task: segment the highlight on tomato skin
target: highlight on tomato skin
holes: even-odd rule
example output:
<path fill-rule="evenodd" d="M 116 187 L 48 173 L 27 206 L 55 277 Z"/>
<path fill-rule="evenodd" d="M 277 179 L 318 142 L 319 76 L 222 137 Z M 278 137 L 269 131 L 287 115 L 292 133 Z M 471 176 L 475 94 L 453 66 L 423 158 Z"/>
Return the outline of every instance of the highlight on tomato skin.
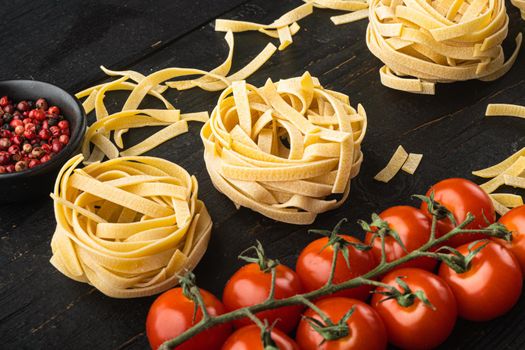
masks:
<path fill-rule="evenodd" d="M 312 327 L 305 318 L 302 319 L 297 330 L 296 339 L 302 350 L 359 350 L 363 349 L 370 350 L 382 350 L 387 348 L 387 335 L 385 327 L 382 320 L 377 312 L 369 305 L 359 300 L 340 297 L 333 297 L 317 301 L 315 305 L 323 311 L 330 319 L 335 324 L 340 321 L 347 312 L 353 308 L 355 308 L 353 312 L 346 322 L 349 328 L 349 335 L 337 340 L 331 340 L 323 342 L 323 337 L 317 332 Z M 303 315 L 320 321 L 322 320 L 314 310 L 308 309 Z"/>
<path fill-rule="evenodd" d="M 473 221 L 464 228 L 469 229 L 477 229 L 484 228 L 496 221 L 496 213 L 492 201 L 486 192 L 473 182 L 462 178 L 450 178 L 438 182 L 429 189 L 426 196 L 434 195 L 434 200 L 441 204 L 453 214 L 457 224 L 463 222 L 466 218 L 469 212 L 475 217 Z M 448 246 L 456 247 L 474 241 L 485 238 L 484 234 L 458 234 L 444 243 Z M 438 221 L 437 225 L 439 237 L 451 231 L 456 226 L 447 218 Z M 428 205 L 423 201 L 421 205 L 421 210 L 432 220 L 432 216 L 428 211 Z"/>
<path fill-rule="evenodd" d="M 233 274 L 226 284 L 223 294 L 223 302 L 225 307 L 229 312 L 237 309 L 262 303 L 267 300 L 270 294 L 271 284 L 271 272 L 266 272 L 262 271 L 257 263 L 249 263 L 238 270 Z M 304 306 L 300 305 L 293 305 L 265 311 L 255 314 L 261 320 L 267 319 L 269 324 L 276 322 L 275 327 L 287 333 L 293 331 L 299 321 Z M 293 270 L 286 266 L 280 264 L 276 266 L 275 299 L 281 299 L 294 296 L 303 292 L 303 288 L 300 280 L 297 274 Z M 251 325 L 252 321 L 247 318 L 241 318 L 233 322 L 235 328 L 239 328 L 247 325 Z"/>
<path fill-rule="evenodd" d="M 512 252 L 517 259 L 521 267 L 522 274 L 525 274 L 525 205 L 523 205 L 512 209 L 499 219 L 499 223 L 503 224 L 508 230 L 512 232 L 512 241 L 508 242 L 501 239 L 493 238 L 493 240 L 503 245 Z"/>
<path fill-rule="evenodd" d="M 371 301 L 372 307 L 376 310 L 383 320 L 387 331 L 389 343 L 404 349 L 428 349 L 435 348 L 446 340 L 453 330 L 457 317 L 457 307 L 455 298 L 451 289 L 443 279 L 425 270 L 414 268 L 404 268 L 392 271 L 385 276 L 381 282 L 394 287 L 402 293 L 403 290 L 396 279 L 400 278 L 406 283 L 413 293 L 422 291 L 432 306 L 427 305 L 420 298 L 415 298 L 410 306 L 403 306 L 395 299 L 384 300 L 386 296 L 376 293 L 386 290 L 379 286 Z"/>
<path fill-rule="evenodd" d="M 298 258 L 296 266 L 296 271 L 306 292 L 316 290 L 324 286 L 327 282 L 329 278 L 333 260 L 334 248 L 330 245 L 328 236 L 312 241 L 301 252 Z M 351 246 L 347 246 L 348 252 L 348 264 L 343 256 L 343 252 L 339 251 L 337 257 L 333 283 L 338 284 L 362 275 L 373 269 L 377 264 L 375 259 L 371 251 L 363 251 Z M 359 299 L 364 301 L 369 297 L 372 286 L 364 285 L 359 287 L 345 290 L 330 295 Z M 341 238 L 350 243 L 363 244 L 360 240 L 351 236 L 345 235 L 337 235 Z"/>
<path fill-rule="evenodd" d="M 517 302 L 521 295 L 523 280 L 521 269 L 517 260 L 511 252 L 503 246 L 494 242 L 485 240 L 474 244 L 470 249 L 475 249 L 485 243 L 487 245 L 475 255 L 470 264 L 470 268 L 465 273 L 457 273 L 443 262 L 439 269 L 439 276 L 444 279 L 451 288 L 457 300 L 459 313 L 462 318 L 473 321 L 488 321 L 507 313 Z M 465 255 L 469 253 L 469 243 L 456 248 L 459 252 Z"/>
<path fill-rule="evenodd" d="M 261 330 L 257 325 L 253 324 L 239 328 L 228 338 L 220 350 L 264 350 L 261 335 Z M 275 328 L 271 330 L 271 337 L 272 339 L 280 350 L 301 350 L 294 340 L 289 337 L 283 332 Z"/>
<path fill-rule="evenodd" d="M 391 229 L 396 231 L 405 246 L 406 252 L 402 247 L 393 237 L 389 236 L 385 237 L 385 247 L 387 262 L 399 259 L 410 252 L 419 248 L 429 240 L 431 231 L 431 222 L 425 214 L 420 210 L 410 206 L 394 206 L 380 213 L 379 217 L 386 222 Z M 429 271 L 433 271 L 437 264 L 437 260 L 429 257 L 422 257 L 404 263 L 399 267 L 415 267 L 424 269 Z M 365 239 L 365 244 L 370 244 L 373 238 L 372 248 L 372 252 L 379 263 L 382 253 L 381 240 L 378 236 L 373 240 L 374 232 L 367 232 Z"/>
<path fill-rule="evenodd" d="M 146 332 L 149 343 L 152 349 L 157 349 L 166 341 L 178 336 L 199 322 L 202 318 L 202 312 L 199 308 L 193 323 L 193 318 L 195 303 L 183 295 L 182 288 L 174 288 L 163 293 L 154 301 L 149 310 L 146 322 Z M 219 350 L 232 331 L 231 323 L 225 323 L 211 328 L 193 337 L 177 347 L 177 350 L 191 350 L 200 349 Z M 221 302 L 212 294 L 202 289 L 200 290 L 206 309 L 211 316 L 217 316 L 224 313 L 225 309 Z"/>

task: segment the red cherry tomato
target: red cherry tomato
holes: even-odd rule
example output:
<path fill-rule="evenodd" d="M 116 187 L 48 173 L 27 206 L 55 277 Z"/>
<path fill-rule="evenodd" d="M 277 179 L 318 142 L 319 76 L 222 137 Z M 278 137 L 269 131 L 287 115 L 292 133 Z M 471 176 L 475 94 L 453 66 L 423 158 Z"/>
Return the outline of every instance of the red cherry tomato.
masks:
<path fill-rule="evenodd" d="M 194 310 L 194 305 L 193 301 L 185 297 L 181 288 L 175 288 L 165 292 L 158 297 L 151 306 L 147 317 L 146 326 L 146 331 L 149 342 L 152 349 L 157 349 L 163 342 L 176 337 L 197 323 L 202 319 L 202 313 L 199 309 L 194 322 L 192 322 Z M 218 350 L 231 333 L 231 324 L 222 324 L 200 333 L 176 348 L 178 350 L 188 350 L 201 349 Z M 220 301 L 210 293 L 201 289 L 200 291 L 207 309 L 210 315 L 215 316 L 225 313 L 224 307 Z"/>
<path fill-rule="evenodd" d="M 408 252 L 410 252 L 417 249 L 428 241 L 430 237 L 431 223 L 429 220 L 419 209 L 408 206 L 395 206 L 384 211 L 379 215 L 381 219 L 387 222 L 390 228 L 396 231 Z M 387 236 L 385 240 L 385 249 L 388 262 L 401 258 L 407 254 L 392 236 Z M 437 261 L 434 259 L 426 257 L 411 260 L 399 266 L 401 267 L 416 267 L 431 271 L 435 268 Z M 381 240 L 378 236 L 373 242 L 372 251 L 377 261 L 380 261 L 382 252 L 381 244 Z M 368 232 L 365 238 L 365 243 L 370 245 L 374 233 Z"/>
<path fill-rule="evenodd" d="M 328 244 L 329 238 L 326 237 L 315 240 L 303 249 L 297 260 L 296 271 L 301 281 L 303 286 L 307 292 L 319 289 L 327 283 L 330 273 L 334 251 L 332 246 Z M 376 265 L 374 257 L 370 251 L 363 251 L 351 246 L 347 246 L 349 254 L 349 268 L 340 250 L 338 253 L 335 272 L 333 281 L 335 285 L 362 275 L 373 269 Z M 372 288 L 371 286 L 363 286 L 342 291 L 331 295 L 358 299 L 363 300 L 367 299 Z M 340 235 L 340 237 L 349 242 L 356 243 L 361 243 L 361 241 L 353 237 L 345 235 Z"/>
<path fill-rule="evenodd" d="M 226 341 L 222 347 L 222 350 L 263 350 L 263 344 L 261 338 L 261 331 L 259 327 L 255 325 L 249 325 L 236 330 Z M 301 350 L 296 343 L 284 333 L 278 329 L 273 329 L 270 336 L 280 350 Z"/>
<path fill-rule="evenodd" d="M 470 268 L 467 272 L 458 274 L 445 264 L 441 264 L 438 275 L 443 278 L 451 288 L 456 298 L 458 305 L 459 315 L 467 320 L 483 321 L 495 318 L 504 314 L 512 308 L 519 299 L 522 288 L 522 273 L 518 262 L 509 250 L 498 244 L 490 241 L 474 258 L 470 264 Z M 463 255 L 468 254 L 468 244 L 456 248 Z M 472 250 L 487 242 L 482 241 L 475 244 Z"/>
<path fill-rule="evenodd" d="M 225 287 L 223 294 L 223 302 L 227 310 L 230 311 L 264 302 L 269 297 L 271 286 L 271 273 L 262 271 L 257 263 L 251 263 L 242 267 L 230 278 Z M 283 307 L 278 309 L 265 311 L 258 313 L 257 316 L 262 320 L 266 319 L 270 325 L 277 320 L 276 327 L 287 333 L 292 331 L 298 323 L 302 309 L 301 305 Z M 293 270 L 283 265 L 277 265 L 276 272 L 275 298 L 280 299 L 290 297 L 302 293 L 303 289 L 298 276 Z M 239 320 L 234 321 L 234 327 L 239 328 L 253 323 L 248 319 L 244 318 Z"/>
<path fill-rule="evenodd" d="M 503 245 L 511 251 L 517 259 L 521 267 L 522 273 L 525 273 L 525 205 L 512 209 L 499 219 L 499 222 L 505 226 L 508 230 L 512 232 L 512 243 L 501 239 L 494 238 L 494 240 Z"/>
<path fill-rule="evenodd" d="M 406 307 L 400 305 L 396 299 L 382 301 L 387 297 L 375 293 L 370 304 L 377 311 L 385 323 L 389 341 L 395 346 L 406 349 L 428 349 L 436 347 L 448 338 L 453 329 L 457 316 L 457 305 L 453 294 L 449 286 L 439 277 L 427 271 L 415 268 L 405 268 L 390 272 L 383 278 L 382 282 L 395 287 L 400 291 L 404 290 L 396 283 L 396 278 L 404 276 L 403 281 L 408 285 L 412 292 L 422 291 L 433 306 L 434 309 L 424 303 L 418 298 L 414 299 L 413 304 Z"/>
<path fill-rule="evenodd" d="M 362 349 L 373 350 L 381 350 L 386 348 L 387 344 L 387 337 L 384 324 L 377 312 L 370 306 L 358 300 L 338 297 L 334 297 L 317 301 L 316 306 L 320 308 L 330 319 L 334 323 L 339 322 L 344 315 L 353 307 L 356 307 L 353 313 L 346 322 L 349 328 L 349 335 L 343 338 L 322 343 L 324 339 L 319 333 L 315 331 L 305 319 L 302 319 L 299 325 L 296 338 L 298 343 L 302 350 L 358 350 Z M 310 308 L 304 315 L 322 321 L 317 313 Z"/>
<path fill-rule="evenodd" d="M 458 224 L 464 221 L 469 212 L 476 217 L 465 229 L 474 229 L 485 228 L 487 225 L 486 218 L 490 224 L 494 223 L 496 218 L 495 211 L 492 202 L 487 194 L 476 184 L 468 180 L 460 178 L 451 178 L 439 182 L 432 186 L 427 193 L 427 197 L 434 191 L 434 199 L 449 210 L 453 214 L 455 219 Z M 460 234 L 455 236 L 444 244 L 454 247 L 477 240 L 485 238 L 483 234 Z M 440 235 L 443 235 L 455 228 L 448 218 L 438 221 L 438 230 Z M 423 202 L 421 206 L 422 211 L 431 218 L 431 214 L 428 211 L 427 204 Z"/>

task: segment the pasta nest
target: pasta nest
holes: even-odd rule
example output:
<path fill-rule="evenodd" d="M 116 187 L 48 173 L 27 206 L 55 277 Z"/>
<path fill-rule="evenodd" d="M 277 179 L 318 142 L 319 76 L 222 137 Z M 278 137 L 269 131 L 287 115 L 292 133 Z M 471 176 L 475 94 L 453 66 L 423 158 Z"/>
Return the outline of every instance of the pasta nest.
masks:
<path fill-rule="evenodd" d="M 53 254 L 50 262 L 64 275 L 81 282 L 89 283 L 108 296 L 118 298 L 142 297 L 159 293 L 172 287 L 178 283 L 178 274 L 193 269 L 205 252 L 210 236 L 212 222 L 204 204 L 197 199 L 198 187 L 196 179 L 179 166 L 163 159 L 148 157 L 125 157 L 91 164 L 81 169 L 76 167 L 84 160 L 81 154 L 67 162 L 60 171 L 52 194 L 57 225 L 51 243 Z"/>
<path fill-rule="evenodd" d="M 307 72 L 301 77 L 284 80 L 274 84 L 269 78 L 264 87 L 258 88 L 243 81 L 236 81 L 221 94 L 208 122 L 202 127 L 201 136 L 205 146 L 204 157 L 207 169 L 215 187 L 233 201 L 237 207 L 244 206 L 276 220 L 296 224 L 308 224 L 313 222 L 318 214 L 339 207 L 348 197 L 351 179 L 358 174 L 363 158 L 360 146 L 365 135 L 367 118 L 364 109 L 360 104 L 356 110 L 351 107 L 348 96 L 322 87 L 317 79 Z"/>
<path fill-rule="evenodd" d="M 367 30 L 367 44 L 371 52 L 386 65 L 379 70 L 383 85 L 396 89 L 415 93 L 435 94 L 435 82 L 451 82 L 475 79 L 486 81 L 494 80 L 507 73 L 516 59 L 522 39 L 521 32 L 516 39 L 517 48 L 506 62 L 501 44 L 507 36 L 509 20 L 503 0 L 435 0 L 431 1 L 419 0 L 372 0 L 370 4 L 369 23 Z"/>

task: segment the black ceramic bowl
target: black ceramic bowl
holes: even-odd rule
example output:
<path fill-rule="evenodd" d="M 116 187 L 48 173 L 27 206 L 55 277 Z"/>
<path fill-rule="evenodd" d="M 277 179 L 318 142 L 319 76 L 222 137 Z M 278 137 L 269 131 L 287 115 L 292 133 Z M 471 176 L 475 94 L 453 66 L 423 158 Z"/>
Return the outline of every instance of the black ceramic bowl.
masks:
<path fill-rule="evenodd" d="M 23 100 L 35 100 L 41 97 L 45 98 L 50 104 L 58 106 L 64 116 L 70 123 L 70 142 L 58 154 L 45 163 L 34 168 L 20 172 L 0 174 L 0 202 L 19 202 L 46 195 L 52 191 L 57 174 L 64 163 L 74 155 L 78 153 L 86 130 L 86 116 L 82 107 L 76 98 L 57 86 L 44 82 L 28 80 L 11 80 L 7 81 L 0 81 L 0 96 L 7 95 L 16 102 Z"/>

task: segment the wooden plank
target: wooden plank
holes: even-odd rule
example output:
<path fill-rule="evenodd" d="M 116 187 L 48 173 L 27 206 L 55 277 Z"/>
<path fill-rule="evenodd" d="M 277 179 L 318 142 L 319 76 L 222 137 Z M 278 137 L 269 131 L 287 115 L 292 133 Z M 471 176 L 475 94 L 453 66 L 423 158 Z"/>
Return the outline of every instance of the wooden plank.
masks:
<path fill-rule="evenodd" d="M 364 42 L 366 21 L 338 27 L 333 26 L 328 17 L 340 12 L 316 10 L 315 14 L 300 23 L 302 28 L 287 51 L 277 54 L 249 81 L 260 86 L 268 76 L 275 80 L 298 75 L 307 70 L 318 77 L 325 86 L 349 94 L 352 105 L 363 104 L 369 116 L 369 130 L 363 146 L 365 159 L 361 173 L 353 183 L 349 201 L 338 210 L 321 215 L 312 227 L 331 228 L 341 217 L 348 217 L 350 224 L 345 232 L 362 238 L 363 234 L 355 223 L 357 219 L 368 219 L 371 214 L 399 204 L 419 205 L 408 196 L 415 193 L 424 193 L 432 183 L 447 177 L 458 176 L 472 178 L 469 171 L 496 163 L 522 146 L 525 124 L 518 120 L 501 118 L 485 119 L 483 115 L 487 102 L 525 103 L 522 91 L 525 87 L 525 65 L 520 64 L 524 51 L 510 74 L 493 83 L 472 82 L 439 85 L 437 96 L 419 96 L 391 90 L 381 86 L 377 70 L 382 65 L 368 51 Z M 91 287 L 71 281 L 55 271 L 48 261 L 50 254 L 49 242 L 54 226 L 50 199 L 34 203 L 0 207 L 0 337 L 4 348 L 144 349 L 147 345 L 144 324 L 148 308 L 154 298 L 131 300 L 113 300 L 102 295 Z M 212 22 L 198 28 L 186 23 L 201 15 L 195 9 L 172 23 L 160 17 L 151 27 L 152 12 L 130 14 L 124 6 L 113 5 L 113 12 L 119 12 L 119 25 L 112 22 L 106 30 L 99 30 L 85 50 L 74 46 L 69 54 L 60 44 L 53 47 L 63 54 L 46 68 L 43 57 L 27 58 L 27 47 L 39 47 L 48 56 L 52 49 L 37 45 L 41 39 L 50 43 L 54 36 L 65 37 L 54 29 L 45 34 L 27 35 L 31 32 L 21 28 L 18 38 L 29 38 L 28 42 L 15 47 L 21 62 L 7 62 L 0 70 L 3 77 L 10 72 L 20 77 L 35 73 L 37 78 L 52 80 L 72 89 L 77 89 L 100 77 L 98 66 L 110 59 L 114 67 L 136 69 L 144 73 L 171 66 L 187 66 L 210 69 L 222 61 L 227 50 L 222 33 L 213 33 Z M 229 200 L 214 189 L 204 168 L 201 143 L 196 125 L 192 125 L 188 133 L 147 153 L 177 162 L 199 178 L 201 198 L 206 202 L 215 224 L 210 248 L 196 271 L 201 286 L 219 296 L 228 277 L 243 264 L 234 257 L 257 239 L 261 240 L 272 256 L 293 267 L 299 251 L 314 238 L 306 232 L 308 228 L 276 223 L 246 209 L 236 210 Z M 460 321 L 450 340 L 441 348 L 467 349 L 525 348 L 525 297 L 511 312 L 498 320 L 481 324 Z M 389 184 L 378 183 L 372 179 L 399 143 L 411 152 L 423 153 L 426 158 L 414 176 L 401 173 Z M 296 0 L 252 0 L 220 17 L 270 22 L 300 2 Z M 184 113 L 212 109 L 218 94 L 192 90 L 178 94 L 170 91 L 167 95 Z M 237 34 L 234 70 L 250 60 L 270 39 L 259 33 Z M 172 39 L 160 50 L 145 48 L 158 36 L 146 33 L 148 29 Z M 195 1 L 172 1 L 170 12 L 195 3 L 216 8 L 218 13 L 227 7 Z M 509 9 L 512 37 L 523 25 L 516 10 Z M 126 137 L 124 142 L 132 144 L 151 132 L 139 130 Z M 90 17 L 77 16 L 77 24 L 69 28 L 85 28 Z M 34 28 L 17 8 L 21 19 L 11 19 L 11 27 L 19 21 Z M 71 11 L 90 6 L 71 1 Z M 149 2 L 157 9 L 169 2 Z M 138 8 L 138 2 L 130 1 L 127 6 Z M 142 43 L 135 47 L 131 37 Z M 77 31 L 72 38 L 84 35 Z M 17 41 L 9 37 L 11 45 Z M 78 69 L 72 63 L 81 63 Z"/>

